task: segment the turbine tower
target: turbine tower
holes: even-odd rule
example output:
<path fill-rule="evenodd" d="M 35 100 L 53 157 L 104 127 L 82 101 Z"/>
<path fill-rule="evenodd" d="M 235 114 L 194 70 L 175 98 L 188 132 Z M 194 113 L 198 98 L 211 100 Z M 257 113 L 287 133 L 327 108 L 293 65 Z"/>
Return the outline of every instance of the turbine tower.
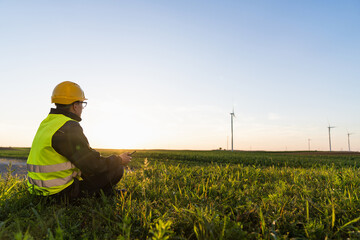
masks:
<path fill-rule="evenodd" d="M 329 148 L 331 152 L 331 128 L 335 128 L 335 126 L 330 126 L 330 123 L 328 127 L 329 139 Z"/>
<path fill-rule="evenodd" d="M 311 139 L 309 137 L 308 142 L 308 151 L 310 151 L 311 147 L 310 149 L 310 145 Z"/>
<path fill-rule="evenodd" d="M 348 139 L 348 145 L 349 153 L 351 151 L 350 144 L 350 135 L 354 134 L 352 133 L 347 132 L 349 133 L 347 133 Z"/>
<path fill-rule="evenodd" d="M 230 113 L 231 117 L 231 151 L 233 151 L 233 119 L 235 116 L 234 112 L 234 108 L 233 106 L 233 111 Z"/>

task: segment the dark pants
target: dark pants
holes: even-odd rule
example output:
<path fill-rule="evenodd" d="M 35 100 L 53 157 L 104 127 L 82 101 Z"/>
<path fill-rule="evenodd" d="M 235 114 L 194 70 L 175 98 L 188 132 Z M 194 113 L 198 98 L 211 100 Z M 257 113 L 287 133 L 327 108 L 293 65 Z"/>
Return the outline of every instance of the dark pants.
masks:
<path fill-rule="evenodd" d="M 100 196 L 101 191 L 106 195 L 110 195 L 114 193 L 113 188 L 121 179 L 124 173 L 124 167 L 120 164 L 116 169 L 112 169 L 111 171 L 96 175 L 92 176 L 82 176 L 83 180 L 79 180 L 75 178 L 73 183 L 65 189 L 58 193 L 51 196 L 58 200 L 62 200 L 63 199 L 68 200 L 72 200 L 84 197 L 93 196 Z"/>

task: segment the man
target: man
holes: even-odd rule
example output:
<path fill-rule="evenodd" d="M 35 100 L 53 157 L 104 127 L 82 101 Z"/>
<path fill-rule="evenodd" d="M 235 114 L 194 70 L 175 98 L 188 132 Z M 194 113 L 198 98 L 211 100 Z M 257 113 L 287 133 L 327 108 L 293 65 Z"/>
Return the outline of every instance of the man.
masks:
<path fill-rule="evenodd" d="M 120 155 L 113 155 L 107 158 L 103 157 L 96 151 L 90 147 L 88 142 L 79 123 L 83 109 L 86 105 L 84 92 L 77 84 L 69 81 L 65 81 L 57 85 L 53 91 L 51 99 L 57 108 L 52 108 L 46 119 L 42 121 L 33 141 L 32 146 L 27 161 L 29 191 L 33 194 L 37 195 L 46 196 L 65 197 L 69 199 L 73 199 L 90 194 L 99 194 L 102 190 L 106 195 L 113 192 L 112 187 L 118 183 L 123 176 L 124 168 L 131 160 L 131 156 L 128 152 Z"/>

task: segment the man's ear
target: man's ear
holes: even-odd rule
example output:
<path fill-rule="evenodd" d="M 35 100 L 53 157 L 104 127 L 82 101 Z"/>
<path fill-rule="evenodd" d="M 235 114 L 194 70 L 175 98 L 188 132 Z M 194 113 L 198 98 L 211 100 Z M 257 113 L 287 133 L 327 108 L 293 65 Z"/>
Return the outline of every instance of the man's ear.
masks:
<path fill-rule="evenodd" d="M 75 110 L 75 104 L 73 104 L 75 103 L 71 104 L 69 111 L 70 109 L 70 112 L 73 112 L 74 114 Z"/>
<path fill-rule="evenodd" d="M 75 103 L 74 102 L 73 106 L 74 112 L 79 106 L 79 104 Z"/>

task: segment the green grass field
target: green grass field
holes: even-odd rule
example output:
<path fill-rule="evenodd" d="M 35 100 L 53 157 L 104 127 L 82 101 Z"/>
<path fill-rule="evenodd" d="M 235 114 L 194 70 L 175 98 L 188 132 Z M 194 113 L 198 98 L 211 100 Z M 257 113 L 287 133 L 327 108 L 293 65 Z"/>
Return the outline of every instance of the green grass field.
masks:
<path fill-rule="evenodd" d="M 127 173 L 117 187 L 130 190 L 127 194 L 114 197 L 102 197 L 98 199 L 82 199 L 75 205 L 55 203 L 33 197 L 27 192 L 24 178 L 9 175 L 0 180 L 0 239 L 335 239 L 360 239 L 360 153 L 294 152 L 238 152 L 216 151 L 172 151 L 158 150 L 150 151 L 138 150 Z M 0 149 L 0 156 L 10 156 L 9 150 L 19 158 L 26 158 L 29 149 Z M 105 155 L 123 152 L 119 150 L 98 150 Z"/>

